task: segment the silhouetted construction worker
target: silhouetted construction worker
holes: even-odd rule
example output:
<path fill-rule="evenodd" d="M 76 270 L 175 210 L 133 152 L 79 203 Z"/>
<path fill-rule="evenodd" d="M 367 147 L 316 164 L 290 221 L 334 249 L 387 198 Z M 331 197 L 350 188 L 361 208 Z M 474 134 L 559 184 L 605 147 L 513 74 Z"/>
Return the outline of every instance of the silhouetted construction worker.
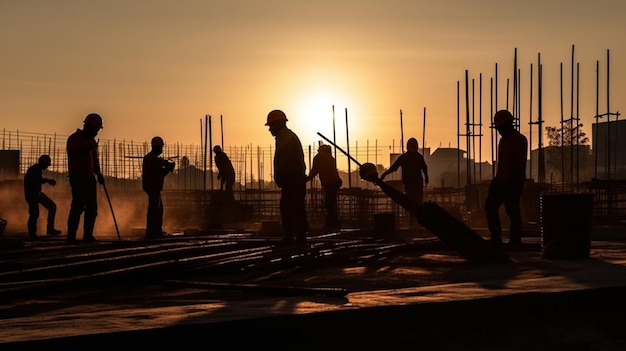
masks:
<path fill-rule="evenodd" d="M 84 211 L 83 226 L 83 242 L 90 242 L 96 241 L 93 234 L 97 213 L 97 183 L 104 185 L 104 178 L 101 173 L 98 155 L 98 144 L 94 138 L 103 127 L 103 122 L 101 116 L 95 113 L 89 113 L 83 121 L 83 129 L 78 129 L 67 139 L 68 175 L 71 188 L 72 198 L 68 219 L 67 240 L 68 244 L 77 243 L 76 236 L 81 216 Z"/>
<path fill-rule="evenodd" d="M 519 247 L 521 243 L 522 220 L 521 216 L 520 201 L 526 177 L 526 167 L 528 143 L 527 138 L 516 130 L 513 124 L 514 118 L 508 110 L 501 110 L 496 112 L 493 119 L 493 126 L 501 136 L 498 146 L 496 173 L 490 184 L 485 206 L 485 210 L 489 228 L 491 242 L 498 246 L 502 244 L 502 229 L 499 214 L 499 208 L 503 203 L 510 222 L 510 227 L 508 247 L 513 248 Z"/>
<path fill-rule="evenodd" d="M 48 210 L 46 235 L 60 235 L 62 231 L 55 229 L 55 219 L 57 207 L 54 201 L 42 192 L 42 185 L 46 183 L 52 186 L 57 185 L 54 179 L 43 178 L 43 173 L 51 164 L 51 159 L 49 155 L 44 154 L 39 157 L 37 163 L 29 167 L 24 177 L 24 189 L 25 199 L 28 205 L 29 216 L 27 226 L 30 239 L 37 239 L 37 222 L 40 214 L 39 209 L 40 204 Z"/>
<path fill-rule="evenodd" d="M 318 148 L 318 152 L 313 159 L 311 170 L 307 178 L 307 182 L 313 179 L 318 175 L 324 192 L 324 206 L 326 213 L 326 218 L 324 228 L 329 229 L 338 229 L 341 227 L 338 216 L 337 203 L 337 194 L 342 185 L 342 180 L 339 175 L 336 165 L 335 159 L 332 155 L 330 145 L 321 144 Z"/>
<path fill-rule="evenodd" d="M 163 153 L 164 141 L 160 136 L 154 136 L 151 141 L 151 151 L 146 154 L 143 159 L 142 172 L 142 187 L 148 196 L 147 218 L 145 234 L 146 238 L 161 238 L 167 236 L 167 233 L 163 232 L 162 228 L 163 218 L 163 206 L 161 193 L 163 189 L 164 181 L 165 176 L 175 168 L 175 162 L 159 157 Z"/>
<path fill-rule="evenodd" d="M 415 201 L 421 206 L 423 203 L 424 185 L 429 183 L 428 167 L 424 159 L 423 155 L 418 152 L 418 142 L 414 137 L 407 140 L 407 151 L 400 155 L 387 171 L 382 173 L 380 179 L 383 180 L 385 176 L 402 168 L 401 177 L 404 187 L 404 191 L 407 196 Z M 412 214 L 410 220 L 411 227 L 418 222 Z"/>
<path fill-rule="evenodd" d="M 216 145 L 213 149 L 215 154 L 214 158 L 218 171 L 217 179 L 220 180 L 220 191 L 225 190 L 227 198 L 230 201 L 234 200 L 233 187 L 235 180 L 235 171 L 233 166 L 227 154 L 223 152 L 220 146 Z"/>
<path fill-rule="evenodd" d="M 286 126 L 287 118 L 284 112 L 280 110 L 272 110 L 267 116 L 266 126 L 269 126 L 270 133 L 275 137 L 274 178 L 276 185 L 281 189 L 280 208 L 282 226 L 284 231 L 284 236 L 280 245 L 291 245 L 295 243 L 299 246 L 305 246 L 308 227 L 307 216 L 305 204 L 306 190 L 306 166 L 301 142 L 295 133 Z"/>

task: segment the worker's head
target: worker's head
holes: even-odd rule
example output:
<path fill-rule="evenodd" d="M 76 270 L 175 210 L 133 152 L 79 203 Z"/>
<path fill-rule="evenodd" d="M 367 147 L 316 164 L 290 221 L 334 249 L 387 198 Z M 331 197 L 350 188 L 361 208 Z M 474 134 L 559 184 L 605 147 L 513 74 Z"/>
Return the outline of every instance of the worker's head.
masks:
<path fill-rule="evenodd" d="M 50 166 L 51 162 L 51 158 L 49 155 L 45 154 L 43 155 L 42 155 L 38 158 L 38 162 L 42 167 L 44 169 L 48 168 Z"/>
<path fill-rule="evenodd" d="M 327 153 L 331 153 L 331 149 L 330 145 L 324 144 L 320 144 L 318 148 L 318 152 L 322 153 L 323 152 Z"/>
<path fill-rule="evenodd" d="M 493 120 L 493 127 L 501 134 L 505 134 L 509 131 L 513 129 L 513 124 L 514 118 L 512 114 L 507 110 L 500 110 L 495 113 Z"/>
<path fill-rule="evenodd" d="M 89 136 L 94 137 L 98 134 L 99 130 L 103 128 L 103 122 L 102 118 L 99 114 L 95 113 L 89 113 L 85 118 L 83 122 L 83 131 L 89 135 Z"/>
<path fill-rule="evenodd" d="M 376 181 L 378 178 L 378 174 L 376 166 L 372 163 L 365 163 L 359 166 L 359 174 L 361 178 L 361 179 L 372 182 Z"/>
<path fill-rule="evenodd" d="M 164 145 L 164 141 L 160 136 L 156 136 L 152 138 L 151 143 L 152 150 L 158 154 L 161 154 L 163 150 Z"/>
<path fill-rule="evenodd" d="M 418 146 L 418 142 L 415 137 L 414 139 L 413 137 L 407 140 L 407 150 L 411 152 L 417 152 L 419 147 Z"/>
<path fill-rule="evenodd" d="M 216 153 L 221 153 L 222 151 L 221 147 L 219 145 L 215 145 L 213 148 L 213 151 Z"/>
<path fill-rule="evenodd" d="M 280 110 L 273 110 L 268 113 L 266 123 L 265 125 L 270 127 L 269 128 L 270 133 L 274 136 L 281 130 L 286 127 L 287 118 L 284 112 Z"/>
<path fill-rule="evenodd" d="M 495 113 L 493 120 L 493 125 L 496 129 L 497 128 L 505 124 L 513 121 L 514 119 L 513 115 L 507 110 L 500 110 Z"/>

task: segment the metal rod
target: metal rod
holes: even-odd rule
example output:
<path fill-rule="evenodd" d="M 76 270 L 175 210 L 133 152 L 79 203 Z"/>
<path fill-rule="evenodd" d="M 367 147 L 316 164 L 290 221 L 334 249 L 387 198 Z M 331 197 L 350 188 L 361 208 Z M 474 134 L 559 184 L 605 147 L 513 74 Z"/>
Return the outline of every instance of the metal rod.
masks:
<path fill-rule="evenodd" d="M 349 135 L 348 118 L 348 112 L 346 107 L 345 110 L 345 117 L 346 131 L 346 135 L 347 147 L 348 151 L 347 155 L 349 155 L 350 149 Z M 351 167 L 350 158 L 348 161 L 348 178 L 349 184 L 348 188 L 352 188 L 352 182 Z"/>
<path fill-rule="evenodd" d="M 460 188 L 460 173 L 461 175 L 460 166 L 460 161 L 461 163 L 460 156 L 460 81 L 457 81 L 457 188 Z"/>
<path fill-rule="evenodd" d="M 422 153 L 424 153 L 424 150 L 426 146 L 426 107 L 424 107 L 423 110 L 423 128 L 422 147 Z"/>
<path fill-rule="evenodd" d="M 209 173 L 211 174 L 210 181 L 210 186 L 211 190 L 214 190 L 214 184 L 213 179 L 214 177 L 212 176 L 213 172 L 213 155 L 212 126 L 212 119 L 210 115 L 208 117 L 208 124 L 209 132 L 208 130 L 209 143 L 208 147 L 209 159 Z"/>
<path fill-rule="evenodd" d="M 336 139 L 336 132 L 335 113 L 335 107 L 336 106 L 332 105 L 332 114 L 333 132 L 333 140 L 335 143 Z M 337 151 L 335 147 L 334 154 L 335 162 L 336 164 L 337 156 Z"/>
<path fill-rule="evenodd" d="M 404 151 L 404 141 L 403 124 L 403 114 L 401 108 L 400 110 L 400 123 L 401 141 L 400 140 L 401 148 L 401 153 L 405 152 Z"/>
<path fill-rule="evenodd" d="M 341 152 L 351 160 L 356 163 L 359 167 L 363 165 L 357 160 L 348 153 L 350 152 L 347 152 L 340 147 L 338 146 L 326 137 L 320 133 L 318 132 L 316 133 L 326 141 L 332 145 L 338 150 Z"/>
<path fill-rule="evenodd" d="M 469 117 L 470 119 L 469 100 L 469 79 L 468 70 L 465 70 L 465 95 L 466 117 L 466 123 L 465 121 L 466 130 L 465 134 L 466 140 L 466 148 L 467 152 L 466 165 L 466 185 L 471 185 L 470 155 L 470 141 L 469 137 L 470 133 L 470 124 Z"/>
<path fill-rule="evenodd" d="M 104 182 L 103 181 L 102 185 L 107 199 L 112 216 L 114 223 L 116 231 L 118 238 L 119 241 L 121 241 L 121 238 L 117 222 L 112 205 L 107 188 Z"/>

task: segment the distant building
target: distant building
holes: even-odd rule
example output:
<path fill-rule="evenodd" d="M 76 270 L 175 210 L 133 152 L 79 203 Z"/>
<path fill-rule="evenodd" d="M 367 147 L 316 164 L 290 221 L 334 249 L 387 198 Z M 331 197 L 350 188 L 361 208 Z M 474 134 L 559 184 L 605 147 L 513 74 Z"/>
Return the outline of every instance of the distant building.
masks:
<path fill-rule="evenodd" d="M 575 145 L 573 146 L 551 146 L 543 147 L 544 171 L 543 179 L 545 183 L 558 183 L 562 182 L 569 183 L 589 182 L 593 176 L 593 158 L 589 145 Z M 531 150 L 530 161 L 527 167 L 527 176 L 539 183 L 541 178 L 539 165 L 540 159 L 540 149 Z"/>
<path fill-rule="evenodd" d="M 466 151 L 455 148 L 445 148 L 439 147 L 431 154 L 431 148 L 420 149 L 420 153 L 422 153 L 427 164 L 430 181 L 428 188 L 463 188 L 467 182 L 468 167 L 469 168 L 471 183 L 478 183 L 492 179 L 493 166 L 487 162 L 476 163 L 474 160 L 469 160 L 469 166 L 466 156 Z M 401 154 L 393 152 L 390 156 L 390 166 Z M 400 174 L 391 173 L 388 178 L 391 181 L 400 179 Z"/>
<path fill-rule="evenodd" d="M 592 135 L 594 154 L 594 165 L 597 179 L 626 179 L 626 120 L 618 120 L 609 122 L 596 123 L 592 125 Z"/>
<path fill-rule="evenodd" d="M 20 163 L 20 150 L 0 150 L 0 180 L 14 180 L 19 179 L 20 175 L 19 169 Z"/>

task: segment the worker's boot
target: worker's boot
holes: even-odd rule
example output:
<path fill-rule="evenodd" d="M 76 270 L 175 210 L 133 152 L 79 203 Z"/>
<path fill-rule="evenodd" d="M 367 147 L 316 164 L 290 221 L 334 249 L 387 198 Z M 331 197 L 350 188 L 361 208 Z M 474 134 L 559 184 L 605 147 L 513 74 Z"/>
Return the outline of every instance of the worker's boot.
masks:
<path fill-rule="evenodd" d="M 46 232 L 47 235 L 60 235 L 62 234 L 61 230 L 55 229 L 54 226 L 49 226 Z"/>

